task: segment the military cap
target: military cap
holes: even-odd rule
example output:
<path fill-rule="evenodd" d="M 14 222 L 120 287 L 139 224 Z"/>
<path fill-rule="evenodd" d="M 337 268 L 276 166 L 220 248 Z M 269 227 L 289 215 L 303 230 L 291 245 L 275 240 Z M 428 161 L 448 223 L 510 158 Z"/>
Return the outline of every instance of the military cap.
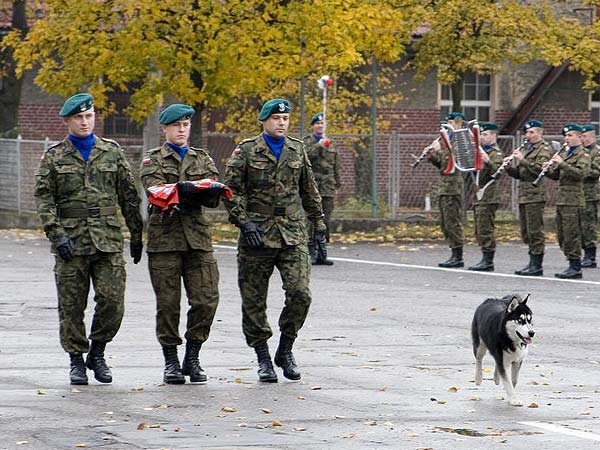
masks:
<path fill-rule="evenodd" d="M 66 117 L 86 111 L 93 107 L 93 98 L 90 94 L 86 93 L 79 93 L 66 100 L 61 109 L 58 116 Z"/>
<path fill-rule="evenodd" d="M 479 125 L 480 132 L 481 131 L 498 131 L 498 125 L 494 123 L 489 122 L 487 123 L 483 123 Z"/>
<path fill-rule="evenodd" d="M 183 104 L 172 104 L 162 111 L 159 117 L 159 123 L 163 125 L 167 125 L 184 119 L 191 119 L 195 112 L 194 108 L 190 106 Z"/>
<path fill-rule="evenodd" d="M 319 113 L 317 114 L 316 114 L 311 118 L 310 125 L 312 125 L 316 123 L 317 122 L 322 121 L 324 120 L 324 116 L 323 113 Z"/>
<path fill-rule="evenodd" d="M 562 131 L 561 131 L 563 135 L 567 135 L 565 134 L 570 131 L 583 132 L 582 128 L 580 125 L 571 123 L 572 124 L 567 124 L 563 126 Z"/>
<path fill-rule="evenodd" d="M 525 131 L 531 128 L 543 128 L 543 122 L 539 120 L 530 120 L 524 124 L 524 131 Z"/>
<path fill-rule="evenodd" d="M 458 112 L 451 112 L 446 116 L 446 120 L 454 120 L 458 118 L 464 120 L 462 121 L 466 121 L 466 117 L 462 113 Z"/>
<path fill-rule="evenodd" d="M 258 121 L 263 121 L 273 114 L 281 114 L 290 112 L 289 102 L 285 99 L 273 99 L 264 103 L 258 117 Z"/>
<path fill-rule="evenodd" d="M 596 129 L 596 126 L 592 124 L 584 124 L 586 125 L 581 125 L 582 132 L 587 132 L 594 131 L 595 133 Z"/>

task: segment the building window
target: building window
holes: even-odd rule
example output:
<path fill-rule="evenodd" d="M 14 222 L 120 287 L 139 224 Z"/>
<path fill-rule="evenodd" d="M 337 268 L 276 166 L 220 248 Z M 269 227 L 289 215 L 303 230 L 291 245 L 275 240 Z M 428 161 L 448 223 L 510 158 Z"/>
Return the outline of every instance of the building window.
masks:
<path fill-rule="evenodd" d="M 466 116 L 468 120 L 476 119 L 481 122 L 485 122 L 490 120 L 491 103 L 491 75 L 469 73 L 465 75 L 463 82 L 463 98 L 461 102 L 461 112 Z M 452 93 L 449 85 L 441 85 L 440 92 L 440 105 L 442 117 L 445 117 L 452 110 Z"/>
<path fill-rule="evenodd" d="M 114 93 L 109 96 L 109 101 L 114 102 L 116 109 L 115 113 L 105 117 L 103 122 L 104 126 L 103 132 L 105 136 L 115 137 L 138 136 L 142 136 L 143 132 L 142 127 L 135 122 L 122 112 L 129 104 L 129 93 L 119 92 L 118 93 Z"/>

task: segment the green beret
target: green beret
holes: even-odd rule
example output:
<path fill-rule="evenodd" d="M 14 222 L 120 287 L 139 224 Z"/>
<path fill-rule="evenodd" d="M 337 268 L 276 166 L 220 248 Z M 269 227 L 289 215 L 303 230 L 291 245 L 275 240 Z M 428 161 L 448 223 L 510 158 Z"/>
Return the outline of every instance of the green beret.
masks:
<path fill-rule="evenodd" d="M 172 104 L 162 111 L 159 117 L 159 123 L 163 125 L 167 125 L 184 119 L 191 119 L 195 112 L 194 108 L 190 106 L 183 104 Z"/>
<path fill-rule="evenodd" d="M 79 93 L 66 100 L 61 109 L 58 116 L 66 117 L 86 111 L 93 107 L 93 98 L 90 94 L 86 93 Z"/>
<path fill-rule="evenodd" d="M 570 131 L 583 132 L 582 128 L 580 125 L 570 123 L 572 124 L 565 124 L 567 125 L 563 126 L 562 131 L 561 131 L 563 135 L 567 135 L 565 134 Z"/>
<path fill-rule="evenodd" d="M 481 131 L 497 131 L 498 129 L 498 125 L 494 123 L 489 122 L 487 123 L 483 123 L 479 125 L 480 132 Z"/>
<path fill-rule="evenodd" d="M 317 114 L 316 114 L 311 118 L 310 125 L 314 125 L 316 122 L 323 121 L 324 119 L 323 113 L 319 113 Z"/>
<path fill-rule="evenodd" d="M 524 124 L 524 131 L 525 131 L 531 128 L 543 128 L 543 122 L 539 120 L 530 120 Z"/>
<path fill-rule="evenodd" d="M 581 125 L 582 132 L 587 132 L 594 131 L 595 133 L 596 129 L 596 126 L 592 124 L 584 124 L 586 125 Z"/>
<path fill-rule="evenodd" d="M 458 112 L 451 112 L 446 116 L 446 120 L 454 120 L 458 118 L 464 120 L 462 121 L 466 121 L 466 117 L 462 113 Z"/>
<path fill-rule="evenodd" d="M 263 105 L 258 118 L 259 121 L 263 121 L 273 114 L 281 114 L 290 112 L 289 102 L 285 99 L 273 99 L 268 101 Z"/>

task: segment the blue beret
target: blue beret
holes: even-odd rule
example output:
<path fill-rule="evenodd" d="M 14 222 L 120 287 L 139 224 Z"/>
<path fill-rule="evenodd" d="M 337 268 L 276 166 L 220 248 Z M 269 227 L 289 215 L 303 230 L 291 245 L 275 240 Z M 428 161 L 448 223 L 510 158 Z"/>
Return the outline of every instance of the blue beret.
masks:
<path fill-rule="evenodd" d="M 90 94 L 86 93 L 79 93 L 66 100 L 61 109 L 58 116 L 66 117 L 86 111 L 93 107 L 93 98 Z"/>
<path fill-rule="evenodd" d="M 497 131 L 498 129 L 498 125 L 494 123 L 489 122 L 487 123 L 483 123 L 479 125 L 480 132 L 481 131 Z"/>
<path fill-rule="evenodd" d="M 524 124 L 524 131 L 525 131 L 531 128 L 543 128 L 543 122 L 539 120 L 530 120 Z"/>
<path fill-rule="evenodd" d="M 451 112 L 446 116 L 446 120 L 453 120 L 459 118 L 463 120 L 464 121 L 466 121 L 466 117 L 462 113 L 458 112 Z"/>
<path fill-rule="evenodd" d="M 167 125 L 178 121 L 184 119 L 191 119 L 195 112 L 194 108 L 190 106 L 183 104 L 172 104 L 162 111 L 159 117 L 159 123 L 163 125 Z"/>
<path fill-rule="evenodd" d="M 263 121 L 273 114 L 281 114 L 290 112 L 289 102 L 285 99 L 273 99 L 264 103 L 258 117 L 258 121 Z"/>
<path fill-rule="evenodd" d="M 572 124 L 567 124 L 563 126 L 562 131 L 561 131 L 563 135 L 566 135 L 567 132 L 572 131 L 583 132 L 582 128 L 580 125 L 570 123 Z"/>
<path fill-rule="evenodd" d="M 595 133 L 596 129 L 596 126 L 593 124 L 584 124 L 586 125 L 581 125 L 582 132 L 587 132 L 594 131 Z"/>
<path fill-rule="evenodd" d="M 316 114 L 311 118 L 310 125 L 312 125 L 316 123 L 316 122 L 323 121 L 324 119 L 323 113 L 320 113 Z"/>

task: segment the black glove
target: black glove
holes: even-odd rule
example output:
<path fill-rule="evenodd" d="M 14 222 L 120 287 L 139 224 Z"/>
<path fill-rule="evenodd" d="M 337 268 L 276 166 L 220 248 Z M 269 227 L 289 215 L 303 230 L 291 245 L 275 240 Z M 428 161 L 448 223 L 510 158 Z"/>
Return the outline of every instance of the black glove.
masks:
<path fill-rule="evenodd" d="M 223 187 L 214 183 L 210 188 L 200 192 L 200 203 L 204 206 L 211 208 L 215 208 L 219 206 L 220 199 L 223 192 Z"/>
<path fill-rule="evenodd" d="M 130 244 L 130 254 L 133 260 L 133 264 L 138 264 L 140 261 L 142 256 L 143 244 L 141 241 L 131 241 Z"/>
<path fill-rule="evenodd" d="M 241 232 L 244 238 L 248 244 L 251 248 L 260 248 L 263 244 L 261 235 L 260 230 L 256 223 L 249 221 L 240 225 Z"/>
<path fill-rule="evenodd" d="M 74 245 L 72 240 L 66 235 L 61 235 L 56 242 L 56 249 L 60 257 L 66 262 L 70 262 L 74 257 Z"/>
<path fill-rule="evenodd" d="M 195 191 L 195 186 L 192 182 L 188 181 L 180 181 L 177 183 L 178 193 L 181 199 L 182 198 L 187 198 L 191 196 Z"/>

